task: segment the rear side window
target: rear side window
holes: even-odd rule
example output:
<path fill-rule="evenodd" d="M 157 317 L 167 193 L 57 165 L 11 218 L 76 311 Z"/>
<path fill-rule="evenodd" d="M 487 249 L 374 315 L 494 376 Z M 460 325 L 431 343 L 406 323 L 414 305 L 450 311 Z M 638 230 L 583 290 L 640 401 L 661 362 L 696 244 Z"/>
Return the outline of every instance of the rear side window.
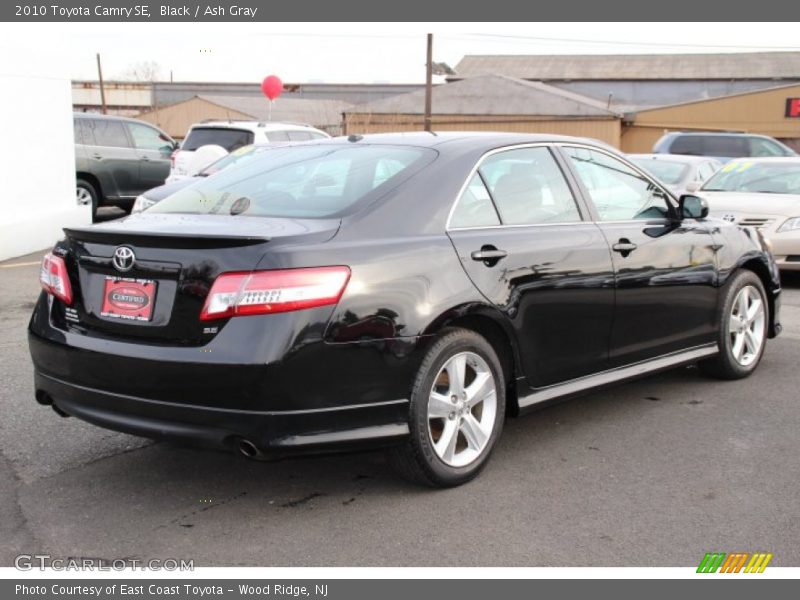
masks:
<path fill-rule="evenodd" d="M 350 145 L 307 145 L 275 147 L 256 156 L 240 166 L 217 173 L 174 194 L 150 208 L 147 212 L 301 218 L 324 218 L 347 213 L 357 203 L 377 198 L 384 190 L 403 181 L 436 158 L 437 153 L 431 149 L 409 147 L 369 145 L 357 146 Z"/>
<path fill-rule="evenodd" d="M 189 133 L 181 148 L 182 150 L 193 151 L 202 146 L 207 145 L 217 145 L 222 147 L 229 152 L 253 143 L 254 137 L 252 132 L 245 130 L 226 128 L 204 127 L 194 127 Z"/>
<path fill-rule="evenodd" d="M 281 130 L 276 131 L 269 131 L 265 132 L 266 137 L 269 142 L 290 142 L 289 132 Z"/>
<path fill-rule="evenodd" d="M 581 221 L 581 217 L 574 198 L 564 176 L 549 149 L 544 147 L 536 147 L 504 151 L 490 156 L 484 160 L 462 194 L 451 217 L 450 224 L 451 228 L 490 226 L 499 224 L 508 225 L 532 225 Z"/>
<path fill-rule="evenodd" d="M 312 139 L 311 134 L 306 131 L 287 131 L 290 141 L 307 141 Z"/>
<path fill-rule="evenodd" d="M 93 133 L 89 121 L 85 119 L 74 119 L 74 135 L 76 144 L 91 145 L 95 145 Z"/>
<path fill-rule="evenodd" d="M 483 227 L 500 225 L 500 220 L 489 193 L 484 184 L 479 174 L 475 173 L 462 194 L 450 219 L 449 227 L 454 228 Z"/>
<path fill-rule="evenodd" d="M 91 119 L 91 125 L 93 132 L 95 145 L 100 146 L 129 148 L 130 144 L 124 126 L 120 121 L 100 119 Z"/>

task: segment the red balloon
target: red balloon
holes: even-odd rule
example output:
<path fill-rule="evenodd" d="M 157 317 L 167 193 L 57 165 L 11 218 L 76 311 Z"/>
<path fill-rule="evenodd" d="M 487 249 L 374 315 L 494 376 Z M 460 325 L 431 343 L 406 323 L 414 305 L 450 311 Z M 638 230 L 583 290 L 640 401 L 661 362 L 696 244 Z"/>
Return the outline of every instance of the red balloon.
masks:
<path fill-rule="evenodd" d="M 280 78 L 271 74 L 263 80 L 261 86 L 262 92 L 269 100 L 273 100 L 280 96 L 283 90 L 283 84 Z"/>

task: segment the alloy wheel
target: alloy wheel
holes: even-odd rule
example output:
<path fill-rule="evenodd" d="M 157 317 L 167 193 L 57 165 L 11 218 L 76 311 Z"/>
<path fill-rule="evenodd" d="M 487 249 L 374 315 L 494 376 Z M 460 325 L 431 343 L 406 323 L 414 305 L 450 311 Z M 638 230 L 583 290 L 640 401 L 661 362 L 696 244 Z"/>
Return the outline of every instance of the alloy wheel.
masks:
<path fill-rule="evenodd" d="M 733 303 L 729 320 L 729 333 L 733 358 L 742 366 L 750 366 L 758 357 L 764 344 L 765 330 L 765 309 L 762 297 L 758 290 L 752 285 L 747 285 L 739 291 Z"/>
<path fill-rule="evenodd" d="M 89 191 L 85 188 L 81 187 L 77 187 L 76 199 L 79 205 L 88 205 L 92 204 L 92 197 Z"/>
<path fill-rule="evenodd" d="M 437 456 L 446 464 L 452 467 L 464 467 L 478 459 L 486 448 L 491 437 L 497 413 L 497 393 L 495 379 L 486 361 L 480 356 L 472 352 L 462 352 L 449 358 L 435 378 L 428 400 L 428 427 L 430 438 Z"/>

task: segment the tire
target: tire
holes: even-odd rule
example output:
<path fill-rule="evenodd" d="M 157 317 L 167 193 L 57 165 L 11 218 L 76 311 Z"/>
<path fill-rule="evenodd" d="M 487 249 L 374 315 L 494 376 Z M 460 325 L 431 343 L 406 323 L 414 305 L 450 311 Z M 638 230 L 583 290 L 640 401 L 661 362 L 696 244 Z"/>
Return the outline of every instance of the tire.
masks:
<path fill-rule="evenodd" d="M 93 222 L 96 220 L 98 204 L 98 193 L 93 184 L 86 180 L 78 178 L 76 185 L 76 198 L 79 204 L 91 204 L 91 213 Z"/>
<path fill-rule="evenodd" d="M 757 367 L 762 357 L 766 344 L 769 319 L 769 307 L 764 287 L 758 276 L 750 271 L 742 270 L 737 272 L 725 286 L 721 297 L 718 326 L 718 344 L 720 351 L 715 357 L 700 362 L 699 366 L 704 373 L 716 378 L 730 380 L 742 379 L 750 375 Z M 741 314 L 745 315 L 743 320 Z"/>
<path fill-rule="evenodd" d="M 483 337 L 473 331 L 462 329 L 448 329 L 429 349 L 419 369 L 412 389 L 409 418 L 410 436 L 404 444 L 389 451 L 389 462 L 401 476 L 413 482 L 435 487 L 454 487 L 473 479 L 484 467 L 500 435 L 505 415 L 505 382 L 501 365 L 493 348 Z M 450 382 L 460 380 L 464 383 L 459 386 Z"/>

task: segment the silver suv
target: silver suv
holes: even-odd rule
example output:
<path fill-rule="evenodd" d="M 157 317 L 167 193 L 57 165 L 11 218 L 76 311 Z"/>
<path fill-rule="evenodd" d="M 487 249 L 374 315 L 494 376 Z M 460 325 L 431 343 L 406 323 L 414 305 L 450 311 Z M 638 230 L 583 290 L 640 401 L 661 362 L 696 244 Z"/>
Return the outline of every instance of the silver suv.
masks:
<path fill-rule="evenodd" d="M 208 121 L 191 126 L 179 150 L 174 153 L 172 169 L 166 183 L 170 183 L 195 175 L 204 168 L 228 153 L 252 144 L 281 144 L 329 138 L 328 134 L 309 125 L 292 123 L 230 120 L 232 121 Z M 215 150 L 202 155 L 204 150 Z"/>
<path fill-rule="evenodd" d="M 792 156 L 798 155 L 792 149 L 771 137 L 763 135 L 735 133 L 699 132 L 669 132 L 662 136 L 653 147 L 653 153 L 660 154 L 675 154 L 712 157 L 723 162 L 734 158 L 751 157 L 769 157 Z"/>
<path fill-rule="evenodd" d="M 129 212 L 137 195 L 149 189 L 163 184 L 170 171 L 170 157 L 178 144 L 167 134 L 150 124 L 134 119 L 90 113 L 74 113 L 74 126 L 76 166 L 76 188 L 78 204 L 91 204 L 93 219 L 100 205 L 115 205 Z"/>

